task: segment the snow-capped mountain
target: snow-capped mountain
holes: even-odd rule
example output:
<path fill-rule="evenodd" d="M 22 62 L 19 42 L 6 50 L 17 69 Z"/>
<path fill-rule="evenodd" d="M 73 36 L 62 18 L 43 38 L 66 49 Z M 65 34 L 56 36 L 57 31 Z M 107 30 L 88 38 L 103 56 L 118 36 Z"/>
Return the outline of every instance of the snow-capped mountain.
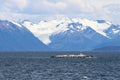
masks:
<path fill-rule="evenodd" d="M 65 17 L 66 18 L 52 20 L 46 21 L 41 21 L 38 23 L 34 23 L 27 21 L 22 22 L 24 23 L 17 23 L 13 21 L 4 20 L 0 20 L 0 51 L 36 51 L 51 50 L 48 48 L 52 48 L 52 50 L 65 50 L 63 51 L 70 50 L 90 50 L 95 48 L 99 48 L 107 46 L 120 46 L 120 25 L 115 25 L 107 21 L 103 20 L 96 20 L 96 21 L 85 19 L 76 18 L 72 19 Z"/>
<path fill-rule="evenodd" d="M 104 45 L 109 44 L 113 45 L 115 43 L 120 43 L 120 27 L 119 25 L 115 25 L 107 21 L 103 20 L 96 20 L 96 21 L 85 19 L 76 18 L 72 19 L 65 17 L 65 18 L 53 20 L 45 21 L 40 21 L 39 23 L 35 24 L 31 22 L 27 21 L 24 21 L 23 24 L 28 29 L 40 40 L 47 45 L 52 48 L 56 50 L 90 50 L 97 47 L 106 46 Z"/>
<path fill-rule="evenodd" d="M 0 20 L 0 51 L 39 51 L 48 50 L 49 48 L 45 45 L 38 39 L 27 29 L 23 26 L 15 22 L 6 20 Z"/>

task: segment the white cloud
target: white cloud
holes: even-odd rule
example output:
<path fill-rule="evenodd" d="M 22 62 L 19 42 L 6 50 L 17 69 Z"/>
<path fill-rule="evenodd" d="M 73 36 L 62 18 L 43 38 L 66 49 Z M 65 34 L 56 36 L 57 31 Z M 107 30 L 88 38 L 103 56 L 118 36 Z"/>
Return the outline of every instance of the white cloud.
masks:
<path fill-rule="evenodd" d="M 41 0 L 37 1 L 39 0 L 34 0 L 34 2 L 31 0 L 30 2 L 29 0 L 29 5 L 31 5 L 27 7 L 25 11 L 26 12 L 27 10 L 28 13 L 37 14 L 54 14 L 64 12 L 67 6 L 66 3 L 60 1 L 56 2 L 54 2 L 46 0 Z"/>
<path fill-rule="evenodd" d="M 83 18 L 83 17 L 91 19 L 103 19 L 113 21 L 115 22 L 117 19 L 117 23 L 118 22 L 120 18 L 119 13 L 120 15 L 120 9 L 118 5 L 120 5 L 120 0 L 0 0 L 1 3 L 4 3 L 0 5 L 1 8 L 0 11 L 7 13 L 25 14 L 32 15 L 38 15 L 42 16 L 46 18 L 48 18 L 49 15 L 50 17 L 58 14 L 66 15 L 72 17 L 70 16 L 78 17 L 78 16 Z"/>
<path fill-rule="evenodd" d="M 55 2 L 50 2 L 46 0 L 44 1 L 43 2 L 43 6 L 44 4 L 46 8 L 50 10 L 53 9 L 54 10 L 58 10 L 56 9 L 60 10 L 64 10 L 66 8 L 66 4 L 62 2 L 57 2 L 53 3 Z"/>
<path fill-rule="evenodd" d="M 109 13 L 108 14 L 110 18 L 110 20 L 114 23 L 120 24 L 120 4 L 111 4 L 104 7 L 106 8 L 104 9 L 108 10 Z"/>
<path fill-rule="evenodd" d="M 29 1 L 27 0 L 6 0 L 3 5 L 5 7 L 11 10 L 13 9 L 17 9 L 23 11 L 21 10 L 25 10 L 23 9 L 28 5 Z"/>
<path fill-rule="evenodd" d="M 94 8 L 89 1 L 85 0 L 67 0 L 63 2 L 67 3 L 68 7 L 69 12 L 70 11 L 79 12 L 91 12 L 95 9 Z"/>
<path fill-rule="evenodd" d="M 0 12 L 0 19 L 3 20 L 11 20 L 16 22 L 20 20 L 29 20 L 33 22 L 38 20 L 39 22 L 38 17 L 39 19 L 40 15 L 31 15 L 22 13 L 18 13 L 6 12 Z"/>

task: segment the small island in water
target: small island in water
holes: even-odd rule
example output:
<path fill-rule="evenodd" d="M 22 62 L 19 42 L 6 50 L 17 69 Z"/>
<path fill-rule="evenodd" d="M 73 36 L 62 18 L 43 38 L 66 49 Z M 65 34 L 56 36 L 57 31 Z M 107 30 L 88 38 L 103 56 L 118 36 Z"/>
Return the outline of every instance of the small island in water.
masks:
<path fill-rule="evenodd" d="M 50 56 L 50 58 L 95 58 L 97 57 L 93 56 L 86 55 L 82 53 L 81 53 L 77 55 L 71 54 L 73 55 L 62 55 Z"/>

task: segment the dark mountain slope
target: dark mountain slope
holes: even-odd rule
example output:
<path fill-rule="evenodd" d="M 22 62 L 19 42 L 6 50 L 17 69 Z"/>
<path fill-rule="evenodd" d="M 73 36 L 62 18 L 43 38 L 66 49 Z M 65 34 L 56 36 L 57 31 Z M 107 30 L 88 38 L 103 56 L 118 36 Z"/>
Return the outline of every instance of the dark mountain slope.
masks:
<path fill-rule="evenodd" d="M 34 36 L 31 32 L 24 27 L 8 21 L 6 20 L 3 21 L 2 19 L 0 22 L 0 51 L 41 51 L 48 50 L 50 49 L 39 40 L 35 37 Z"/>

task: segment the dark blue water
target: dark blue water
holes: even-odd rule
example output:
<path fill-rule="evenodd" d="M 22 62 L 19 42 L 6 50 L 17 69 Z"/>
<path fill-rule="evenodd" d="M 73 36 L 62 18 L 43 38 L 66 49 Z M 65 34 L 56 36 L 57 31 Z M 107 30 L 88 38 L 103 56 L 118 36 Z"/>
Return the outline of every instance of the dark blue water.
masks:
<path fill-rule="evenodd" d="M 0 80 L 120 80 L 120 53 L 113 52 L 109 53 L 102 52 L 100 53 L 96 52 L 92 53 L 93 52 L 88 52 L 85 54 L 96 56 L 97 58 L 86 59 L 74 58 L 66 58 L 68 59 L 63 58 L 57 59 L 59 58 L 49 58 L 49 56 L 59 54 L 78 54 L 78 52 L 58 52 L 60 53 L 54 52 L 44 52 L 38 53 L 40 52 L 34 53 L 36 52 L 30 53 L 11 53 L 7 52 L 9 53 L 0 53 Z"/>

